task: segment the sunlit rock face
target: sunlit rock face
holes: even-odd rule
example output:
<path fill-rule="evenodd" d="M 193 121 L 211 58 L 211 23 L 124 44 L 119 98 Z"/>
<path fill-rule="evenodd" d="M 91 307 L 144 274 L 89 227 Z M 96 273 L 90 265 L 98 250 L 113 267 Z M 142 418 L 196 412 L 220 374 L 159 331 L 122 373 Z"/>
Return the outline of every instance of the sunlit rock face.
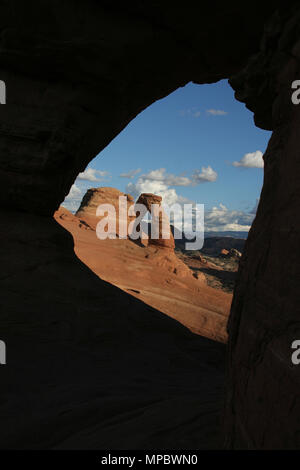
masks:
<path fill-rule="evenodd" d="M 110 237 L 119 237 L 126 238 L 130 227 L 130 223 L 134 221 L 135 217 L 130 215 L 131 211 L 134 207 L 134 200 L 132 196 L 124 193 L 115 188 L 109 187 L 101 187 L 97 188 L 92 188 L 88 189 L 82 200 L 79 208 L 76 213 L 77 218 L 82 218 L 94 229 L 99 228 L 99 237 L 100 235 L 100 228 L 103 236 L 107 235 L 108 231 L 111 231 Z M 103 221 L 101 226 L 98 225 L 100 221 Z"/>
<path fill-rule="evenodd" d="M 163 249 L 168 249 L 174 252 L 175 245 L 174 238 L 170 228 L 170 224 L 169 219 L 162 206 L 162 197 L 149 193 L 142 193 L 137 200 L 137 204 L 144 206 L 146 212 L 150 213 L 152 217 L 150 234 L 148 236 L 148 246 L 151 247 L 151 246 L 156 247 Z"/>
<path fill-rule="evenodd" d="M 222 388 L 221 361 L 225 351 L 210 341 L 198 342 L 174 322 L 95 277 L 74 255 L 72 238 L 50 218 L 65 197 L 78 174 L 135 116 L 150 104 L 189 82 L 210 83 L 229 76 L 238 98 L 254 111 L 257 125 L 274 131 L 265 155 L 265 178 L 260 205 L 243 254 L 229 325 L 229 346 L 225 437 L 228 447 L 271 448 L 299 447 L 299 369 L 291 363 L 291 342 L 299 337 L 299 259 L 299 148 L 300 108 L 291 104 L 291 82 L 299 78 L 299 13 L 287 5 L 276 13 L 277 3 L 249 2 L 238 10 L 235 2 L 192 2 L 187 6 L 172 2 L 128 2 L 118 9 L 109 1 L 95 2 L 15 0 L 0 5 L 1 31 L 0 43 L 1 75 L 7 86 L 7 104 L 0 107 L 0 198 L 4 228 L 1 232 L 2 306 L 1 334 L 8 344 L 6 373 L 1 386 L 2 446 L 14 448 L 22 447 L 99 448 L 99 441 L 111 448 L 121 448 L 116 436 L 121 436 L 123 448 L 150 446 L 160 448 L 163 434 L 165 448 L 183 444 L 177 432 L 181 425 L 195 422 L 195 416 L 207 416 L 207 395 L 212 413 L 221 408 L 222 396 L 213 394 Z M 195 435 L 195 427 L 186 431 L 189 448 L 219 447 L 223 441 L 215 414 L 212 421 L 202 418 Z M 139 425 L 150 434 L 131 433 L 131 421 L 112 429 L 110 436 L 97 425 L 105 419 L 132 412 L 133 402 L 141 409 L 149 407 L 148 422 Z M 191 382 L 195 390 L 185 389 L 186 402 L 164 400 L 177 387 L 186 387 Z M 87 442 L 80 432 L 91 426 L 94 442 Z M 169 426 L 156 435 L 156 418 Z M 135 400 L 131 399 L 133 383 L 137 384 Z M 264 23 L 271 18 L 262 42 Z M 213 443 L 207 436 L 218 436 Z M 159 382 L 159 390 L 150 387 Z"/>

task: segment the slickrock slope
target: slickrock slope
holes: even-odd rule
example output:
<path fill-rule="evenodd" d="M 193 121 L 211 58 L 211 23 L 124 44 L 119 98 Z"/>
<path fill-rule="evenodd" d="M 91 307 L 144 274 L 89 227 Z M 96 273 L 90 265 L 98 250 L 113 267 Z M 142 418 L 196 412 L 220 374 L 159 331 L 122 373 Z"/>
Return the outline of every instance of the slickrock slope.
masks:
<path fill-rule="evenodd" d="M 196 278 L 193 273 L 176 255 L 173 250 L 150 246 L 146 247 L 141 246 L 130 240 L 111 239 L 99 240 L 94 229 L 86 224 L 84 217 L 75 216 L 61 206 L 55 215 L 55 219 L 73 235 L 76 254 L 90 269 L 102 279 L 118 287 L 151 306 L 181 322 L 195 333 L 220 341 L 225 342 L 227 338 L 226 327 L 232 295 L 207 287 L 204 275 L 200 275 Z"/>

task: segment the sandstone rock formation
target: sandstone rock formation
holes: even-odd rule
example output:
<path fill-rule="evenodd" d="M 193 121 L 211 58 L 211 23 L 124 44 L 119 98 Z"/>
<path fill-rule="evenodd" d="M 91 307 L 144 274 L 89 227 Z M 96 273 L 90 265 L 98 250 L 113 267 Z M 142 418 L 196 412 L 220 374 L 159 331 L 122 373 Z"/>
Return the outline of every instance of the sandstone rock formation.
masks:
<path fill-rule="evenodd" d="M 235 281 L 239 264 L 239 259 L 234 257 L 230 257 L 227 255 L 219 255 L 215 256 L 209 255 L 205 255 L 206 259 L 202 256 L 194 255 L 191 252 L 183 250 L 184 251 L 176 251 L 177 256 L 193 271 L 195 276 L 205 276 L 205 280 L 207 285 L 214 288 L 231 294 L 235 286 Z"/>
<path fill-rule="evenodd" d="M 112 240 L 108 238 L 104 240 L 99 240 L 94 229 L 86 223 L 85 216 L 75 216 L 61 206 L 55 214 L 55 219 L 73 235 L 75 247 L 75 252 L 79 258 L 83 262 L 96 274 L 102 279 L 120 288 L 160 311 L 174 318 L 196 333 L 221 342 L 227 342 L 226 326 L 231 302 L 231 296 L 207 287 L 205 276 L 202 272 L 195 273 L 180 259 L 176 255 L 173 250 L 164 248 L 159 245 L 143 247 L 129 240 Z"/>
<path fill-rule="evenodd" d="M 162 200 L 162 197 L 151 193 L 142 193 L 139 197 L 136 203 L 144 206 L 151 215 L 152 218 L 151 223 L 151 230 L 148 236 L 148 246 L 158 247 L 158 248 L 174 250 L 175 246 L 174 239 L 170 227 L 170 223 L 168 217 L 163 208 L 161 204 Z M 137 231 L 142 230 L 138 224 Z"/>
<path fill-rule="evenodd" d="M 115 232 L 119 237 L 120 235 L 126 238 L 128 231 L 128 227 L 130 222 L 134 221 L 135 217 L 128 215 L 130 207 L 134 206 L 134 201 L 131 195 L 122 192 L 112 187 L 101 187 L 97 188 L 92 188 L 88 189 L 82 200 L 79 208 L 76 213 L 77 218 L 83 218 L 92 228 L 96 229 L 97 224 L 104 218 L 105 232 L 110 228 L 106 223 L 106 219 L 111 222 L 112 231 L 111 236 L 114 236 Z M 97 210 L 100 205 L 109 205 L 115 210 L 111 213 L 104 210 L 102 216 L 97 215 Z"/>
<path fill-rule="evenodd" d="M 198 254 L 193 254 L 191 255 L 190 253 L 190 259 L 191 257 L 193 261 L 194 260 L 200 262 L 201 265 L 205 265 L 207 264 L 207 260 L 198 252 L 199 253 L 195 252 Z"/>
<path fill-rule="evenodd" d="M 225 236 L 218 236 L 216 237 L 209 237 L 205 238 L 203 247 L 201 250 L 202 253 L 210 255 L 215 255 L 215 256 L 219 255 L 222 250 L 225 250 L 229 252 L 232 248 L 237 250 L 242 253 L 244 248 L 245 243 L 245 239 L 229 237 Z"/>
<path fill-rule="evenodd" d="M 220 253 L 220 256 L 225 257 L 237 258 L 237 259 L 241 258 L 242 255 L 241 252 L 240 252 L 234 248 L 230 248 L 230 250 L 222 249 Z"/>
<path fill-rule="evenodd" d="M 242 254 L 237 250 L 233 248 L 232 247 L 229 251 L 228 256 L 236 258 L 239 258 L 237 259 L 241 258 Z"/>

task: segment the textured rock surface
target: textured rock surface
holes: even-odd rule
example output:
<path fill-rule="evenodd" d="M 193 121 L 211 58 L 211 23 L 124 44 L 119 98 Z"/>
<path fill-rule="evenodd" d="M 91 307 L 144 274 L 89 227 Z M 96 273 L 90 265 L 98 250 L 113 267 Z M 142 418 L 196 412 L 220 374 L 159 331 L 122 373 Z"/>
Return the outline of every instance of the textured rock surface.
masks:
<path fill-rule="evenodd" d="M 216 289 L 232 294 L 235 286 L 235 282 L 237 275 L 239 260 L 238 258 L 221 255 L 214 256 L 210 255 L 202 255 L 200 256 L 192 254 L 193 252 L 178 251 L 177 249 L 176 254 L 190 269 L 194 271 L 194 275 L 200 276 L 204 276 L 207 285 Z"/>
<path fill-rule="evenodd" d="M 150 232 L 148 236 L 148 247 L 156 247 L 162 249 L 168 249 L 174 251 L 175 246 L 173 234 L 172 234 L 168 217 L 163 208 L 161 204 L 162 202 L 162 197 L 155 195 L 151 193 L 142 193 L 137 200 L 137 204 L 143 205 L 151 215 L 152 218 L 151 223 L 151 228 Z M 139 231 L 141 227 L 137 227 L 137 231 Z"/>
<path fill-rule="evenodd" d="M 227 256 L 229 253 L 230 252 L 226 249 L 222 249 L 220 253 L 220 255 Z"/>
<path fill-rule="evenodd" d="M 229 237 L 209 237 L 205 238 L 204 245 L 201 251 L 202 253 L 212 255 L 219 255 L 223 249 L 229 252 L 233 248 L 239 250 L 237 251 L 243 252 L 244 247 L 245 243 L 245 239 Z"/>
<path fill-rule="evenodd" d="M 264 128 L 272 127 L 274 131 L 265 154 L 265 178 L 259 207 L 244 250 L 234 297 L 229 325 L 230 346 L 228 395 L 226 421 L 227 446 L 249 448 L 300 448 L 300 402 L 299 398 L 300 366 L 293 365 L 291 359 L 291 344 L 296 339 L 300 339 L 300 251 L 299 247 L 300 231 L 300 197 L 299 186 L 300 168 L 299 149 L 300 107 L 291 103 L 292 81 L 300 78 L 300 56 L 299 52 L 300 36 L 300 11 L 290 14 L 290 19 L 286 21 L 287 8 L 283 16 L 275 15 L 266 29 L 261 51 L 243 72 L 231 82 L 236 89 L 236 96 L 255 112 L 256 122 Z"/>
<path fill-rule="evenodd" d="M 217 341 L 226 342 L 227 336 L 226 327 L 231 304 L 232 296 L 212 289 L 206 285 L 205 276 L 201 271 L 196 279 L 191 269 L 170 250 L 150 246 L 146 248 L 139 245 L 130 240 L 111 239 L 99 240 L 96 235 L 95 231 L 87 228 L 84 218 L 79 219 L 61 206 L 55 214 L 55 219 L 72 234 L 74 239 L 75 251 L 80 260 L 102 279 L 120 288 L 161 312 L 166 314 L 180 322 L 193 332 Z"/>
<path fill-rule="evenodd" d="M 128 194 L 122 192 L 115 188 L 109 187 L 101 187 L 97 188 L 89 188 L 83 198 L 79 208 L 76 213 L 77 217 L 82 218 L 94 229 L 95 229 L 99 221 L 105 217 L 104 223 L 110 219 L 115 220 L 112 224 L 113 234 L 125 236 L 124 233 L 128 234 L 128 227 L 130 223 L 134 221 L 135 217 L 129 216 L 129 208 L 134 205 L 134 199 Z M 105 205 L 108 204 L 114 209 L 115 219 L 106 211 L 103 213 L 103 217 L 96 215 L 97 209 L 99 205 Z M 109 227 L 105 227 L 105 231 L 107 231 Z"/>
<path fill-rule="evenodd" d="M 231 248 L 228 253 L 227 253 L 229 257 L 237 258 L 241 258 L 242 254 L 237 250 L 233 248 Z"/>

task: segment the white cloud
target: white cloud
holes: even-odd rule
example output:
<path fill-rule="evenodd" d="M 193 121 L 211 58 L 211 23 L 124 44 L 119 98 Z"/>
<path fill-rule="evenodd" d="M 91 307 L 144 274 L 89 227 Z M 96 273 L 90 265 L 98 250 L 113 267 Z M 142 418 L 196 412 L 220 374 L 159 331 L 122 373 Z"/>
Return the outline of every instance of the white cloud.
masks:
<path fill-rule="evenodd" d="M 105 171 L 102 171 L 91 168 L 87 168 L 84 172 L 79 173 L 78 177 L 78 180 L 83 180 L 92 182 L 96 182 L 103 181 L 103 179 L 109 175 L 109 173 Z"/>
<path fill-rule="evenodd" d="M 242 211 L 233 210 L 229 210 L 226 206 L 220 203 L 219 206 L 215 206 L 209 211 L 205 211 L 205 231 L 249 231 L 253 220 L 255 216 L 254 210 L 249 213 Z"/>
<path fill-rule="evenodd" d="M 206 112 L 207 114 L 215 116 L 223 116 L 228 114 L 229 113 L 223 110 L 213 109 L 207 109 Z"/>
<path fill-rule="evenodd" d="M 81 189 L 75 184 L 73 184 L 68 194 L 62 204 L 63 206 L 72 212 L 76 211 L 83 197 Z"/>
<path fill-rule="evenodd" d="M 178 113 L 182 116 L 190 116 L 196 118 L 197 118 L 201 115 L 201 111 L 196 108 L 192 107 L 194 108 L 183 110 L 182 110 Z"/>
<path fill-rule="evenodd" d="M 81 191 L 79 187 L 75 184 L 73 184 L 68 194 L 65 199 L 67 200 L 71 200 L 75 198 L 75 197 L 79 197 L 81 195 Z"/>
<path fill-rule="evenodd" d="M 167 174 L 165 168 L 161 168 L 151 171 L 146 174 L 141 175 L 135 183 L 129 182 L 126 188 L 126 192 L 130 193 L 135 199 L 142 193 L 152 193 L 161 196 L 163 206 L 173 206 L 175 203 L 181 206 L 185 203 L 193 203 L 188 199 L 180 196 L 172 186 L 194 186 L 201 183 L 215 181 L 217 177 L 217 174 L 210 166 L 206 167 L 202 167 L 202 170 L 195 170 L 193 174 L 189 177 L 182 175 Z M 182 220 L 182 210 L 178 207 L 172 217 L 172 223 L 179 228 L 180 228 Z M 192 225 L 188 228 L 191 229 Z"/>
<path fill-rule="evenodd" d="M 151 181 L 162 182 L 168 186 L 194 186 L 201 183 L 208 182 L 212 182 L 216 181 L 217 177 L 217 173 L 209 166 L 207 167 L 202 167 L 201 170 L 194 170 L 193 174 L 189 177 L 183 174 L 179 175 L 170 174 L 166 173 L 166 169 L 164 168 L 153 170 L 145 174 L 141 175 L 139 179 L 141 179 L 144 181 Z"/>
<path fill-rule="evenodd" d="M 187 186 L 191 185 L 191 180 L 187 177 L 183 175 L 175 176 L 177 175 L 171 174 L 167 174 L 165 168 L 161 168 L 159 169 L 153 170 L 149 172 L 146 174 L 141 175 L 142 180 L 157 181 L 164 182 L 166 185 L 171 186 Z"/>
<path fill-rule="evenodd" d="M 153 170 L 139 177 L 135 183 L 129 182 L 126 188 L 126 192 L 130 193 L 135 199 L 142 193 L 152 193 L 161 196 L 163 200 L 163 205 L 168 205 L 179 204 L 180 206 L 185 203 L 191 203 L 193 202 L 180 196 L 172 186 L 188 186 L 198 184 L 207 181 L 215 181 L 217 177 L 217 173 L 210 166 L 194 171 L 191 177 L 183 176 L 178 176 L 171 174 L 167 174 L 164 168 Z M 229 210 L 223 203 L 218 206 L 214 206 L 210 211 L 205 210 L 205 231 L 249 231 L 250 227 L 255 216 L 257 205 L 257 201 L 255 207 L 249 212 L 245 212 L 241 210 Z M 182 213 L 179 210 L 178 217 L 175 213 L 173 224 L 177 227 Z"/>
<path fill-rule="evenodd" d="M 130 170 L 129 172 L 120 174 L 120 177 L 125 178 L 133 179 L 137 174 L 141 172 L 141 169 L 140 168 L 135 170 Z"/>
<path fill-rule="evenodd" d="M 175 188 L 169 188 L 163 181 L 159 181 L 147 179 L 139 178 L 136 183 L 128 183 L 126 188 L 126 192 L 130 193 L 135 199 L 142 193 L 152 193 L 161 196 L 164 204 L 171 205 L 180 202 L 180 196 L 176 192 Z"/>
<path fill-rule="evenodd" d="M 193 181 L 197 184 L 200 183 L 208 182 L 212 182 L 216 181 L 217 177 L 217 172 L 216 172 L 209 166 L 207 167 L 202 167 L 201 172 L 199 171 L 201 170 L 195 170 L 193 175 L 192 176 Z"/>
<path fill-rule="evenodd" d="M 236 167 L 253 168 L 264 168 L 263 153 L 259 150 L 256 151 L 251 153 L 247 153 L 242 157 L 240 161 L 235 161 L 231 164 Z"/>
<path fill-rule="evenodd" d="M 188 116 L 196 118 L 200 117 L 201 113 L 202 112 L 198 109 L 194 107 L 193 108 L 180 110 L 179 112 L 180 116 L 184 117 Z M 224 110 L 219 109 L 215 109 L 211 108 L 213 109 L 208 109 L 207 108 L 206 113 L 213 116 L 224 116 L 228 114 L 228 112 Z"/>

